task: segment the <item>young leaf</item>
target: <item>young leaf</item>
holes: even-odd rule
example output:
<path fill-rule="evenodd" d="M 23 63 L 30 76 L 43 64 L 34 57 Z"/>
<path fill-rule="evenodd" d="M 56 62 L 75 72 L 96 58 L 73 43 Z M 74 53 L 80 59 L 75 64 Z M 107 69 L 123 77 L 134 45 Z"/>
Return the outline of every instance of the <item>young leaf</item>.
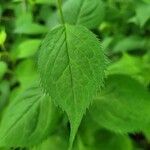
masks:
<path fill-rule="evenodd" d="M 58 111 L 51 101 L 50 97 L 42 93 L 40 88 L 38 88 L 36 84 L 34 86 L 27 90 L 25 92 L 9 105 L 3 116 L 0 128 L 0 146 L 13 147 L 22 147 L 31 146 L 40 142 L 47 137 L 50 133 L 54 131 L 55 128 L 59 118 L 59 114 Z"/>
<path fill-rule="evenodd" d="M 150 118 L 149 119 L 150 113 L 150 100 L 150 95 L 148 91 L 139 83 L 135 80 L 128 76 L 124 75 L 112 75 L 108 77 L 106 84 L 107 85 L 105 89 L 94 100 L 93 106 L 91 107 L 90 112 L 95 121 L 101 125 L 102 126 L 106 128 L 116 132 L 123 133 L 141 131 L 149 126 Z"/>
<path fill-rule="evenodd" d="M 42 85 L 48 94 L 51 96 L 52 100 L 64 110 L 65 110 L 68 115 L 71 124 L 71 128 L 70 145 L 72 145 L 76 133 L 81 121 L 82 117 L 92 100 L 98 89 L 98 87 L 102 86 L 103 82 L 105 65 L 105 59 L 100 43 L 94 35 L 90 31 L 85 28 L 81 26 L 72 26 L 65 24 L 67 25 L 62 25 L 50 31 L 44 40 L 42 44 L 39 52 L 38 61 L 38 68 L 40 75 Z"/>

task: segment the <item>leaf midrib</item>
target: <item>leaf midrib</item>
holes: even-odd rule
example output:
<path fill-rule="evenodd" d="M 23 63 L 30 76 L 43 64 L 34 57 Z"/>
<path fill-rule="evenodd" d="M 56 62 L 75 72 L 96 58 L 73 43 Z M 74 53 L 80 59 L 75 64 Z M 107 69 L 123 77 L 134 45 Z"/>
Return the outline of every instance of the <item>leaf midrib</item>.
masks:
<path fill-rule="evenodd" d="M 68 44 L 67 35 L 67 29 L 66 24 L 63 25 L 65 29 L 65 34 L 66 46 L 66 50 L 69 63 L 68 61 L 69 65 L 68 63 L 69 67 L 69 68 L 71 83 L 71 89 L 73 94 L 73 98 L 75 105 L 73 106 L 76 106 L 75 91 L 74 90 L 73 75 L 72 72 L 71 60 L 69 54 Z M 76 108 L 75 110 L 75 115 L 76 113 Z"/>

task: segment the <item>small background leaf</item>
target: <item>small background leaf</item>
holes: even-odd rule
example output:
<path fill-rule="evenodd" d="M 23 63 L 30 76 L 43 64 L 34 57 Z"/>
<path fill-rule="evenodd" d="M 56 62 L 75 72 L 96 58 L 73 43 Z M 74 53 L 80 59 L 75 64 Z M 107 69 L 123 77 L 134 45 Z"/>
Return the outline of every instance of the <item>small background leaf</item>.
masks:
<path fill-rule="evenodd" d="M 149 117 L 150 112 L 149 108 L 150 104 L 150 95 L 148 91 L 140 84 L 135 80 L 125 75 L 111 75 L 113 76 L 109 76 L 106 83 L 106 87 L 99 96 L 98 95 L 95 99 L 91 109 L 90 110 L 92 116 L 95 121 L 106 128 L 115 132 L 124 133 L 140 131 L 142 131 L 148 127 L 149 125 Z"/>
<path fill-rule="evenodd" d="M 104 18 L 105 12 L 105 5 L 103 1 L 101 0 L 93 0 L 95 1 L 87 0 L 66 0 L 68 1 L 64 2 L 63 6 L 62 6 L 64 18 L 66 23 L 68 23 L 72 25 L 82 25 L 90 29 L 92 29 L 98 27 Z M 60 23 L 60 17 L 57 15 L 60 13 L 56 12 L 55 14 L 50 17 L 49 24 L 52 27 Z"/>
<path fill-rule="evenodd" d="M 92 28 L 98 27 L 102 21 L 104 17 L 105 11 L 105 6 L 102 0 L 93 0 L 95 1 L 87 0 L 69 0 L 64 4 L 63 9 L 63 11 L 65 19 L 66 22 L 70 24 L 76 24 L 86 26 L 86 27 L 91 29 Z"/>
<path fill-rule="evenodd" d="M 27 58 L 33 56 L 39 47 L 41 42 L 41 40 L 35 39 L 29 39 L 31 40 L 26 40 L 22 42 L 18 45 L 17 52 L 16 51 L 17 55 L 16 57 L 19 59 L 23 58 Z"/>
<path fill-rule="evenodd" d="M 59 119 L 60 115 L 58 111 L 51 101 L 50 97 L 45 95 L 40 91 L 42 90 L 36 86 L 38 85 L 33 85 L 30 89 L 26 90 L 23 94 L 18 97 L 12 102 L 10 104 L 6 110 L 2 119 L 2 121 L 0 127 L 0 146 L 13 147 L 17 147 L 21 146 L 22 147 L 31 146 L 40 142 L 53 132 L 56 127 L 57 123 Z"/>

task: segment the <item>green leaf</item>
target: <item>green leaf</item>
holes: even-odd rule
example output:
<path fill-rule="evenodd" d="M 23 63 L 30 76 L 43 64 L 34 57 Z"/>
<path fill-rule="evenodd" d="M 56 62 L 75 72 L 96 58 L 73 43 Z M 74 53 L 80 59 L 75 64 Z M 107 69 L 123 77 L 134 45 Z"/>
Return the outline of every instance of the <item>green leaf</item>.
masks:
<path fill-rule="evenodd" d="M 124 53 L 122 57 L 117 61 L 113 63 L 112 62 L 108 68 L 108 72 L 109 76 L 111 74 L 123 74 L 130 75 L 134 76 L 140 73 L 142 64 L 142 59 L 138 57 L 131 56 L 125 53 Z"/>
<path fill-rule="evenodd" d="M 68 125 L 68 120 L 65 114 L 64 114 L 65 116 L 66 117 L 61 120 L 61 124 L 59 124 L 59 127 L 56 132 L 53 133 L 55 134 L 52 134 L 45 140 L 41 143 L 39 143 L 39 144 L 32 147 L 31 150 L 67 150 L 68 145 L 69 133 L 69 129 L 67 123 Z"/>
<path fill-rule="evenodd" d="M 113 40 L 113 38 L 111 37 L 106 37 L 102 42 L 102 46 L 105 52 L 108 52 L 110 50 L 109 47 Z"/>
<path fill-rule="evenodd" d="M 15 76 L 21 85 L 22 88 L 25 89 L 29 87 L 32 83 L 36 81 L 38 76 L 37 73 L 37 69 L 35 64 L 33 60 L 31 59 L 27 59 L 21 62 L 16 66 L 15 75 Z"/>
<path fill-rule="evenodd" d="M 141 131 L 145 129 L 149 126 L 150 120 L 149 115 L 150 117 L 150 94 L 146 89 L 145 87 L 135 80 L 128 76 L 124 75 L 112 75 L 110 76 L 109 76 L 106 82 L 106 87 L 94 100 L 94 102 L 90 110 L 90 112 L 94 120 L 102 126 L 108 129 L 116 132 L 123 133 Z"/>
<path fill-rule="evenodd" d="M 63 12 L 64 16 L 66 22 L 72 24 L 77 24 L 81 25 L 86 26 L 86 27 L 91 29 L 92 28 L 98 27 L 102 21 L 104 17 L 105 12 L 104 4 L 102 0 L 93 0 L 95 1 L 87 0 L 69 0 L 64 4 L 63 8 Z"/>
<path fill-rule="evenodd" d="M 132 149 L 132 145 L 131 141 L 128 136 L 125 135 L 115 134 L 103 129 L 100 130 L 95 133 L 95 135 L 93 135 L 95 139 L 94 140 L 92 144 L 90 145 L 85 145 L 81 138 L 79 139 L 78 140 L 78 147 L 80 147 L 74 150 L 134 150 Z"/>
<path fill-rule="evenodd" d="M 16 26 L 14 32 L 18 34 L 30 34 L 28 35 L 32 34 L 30 35 L 34 34 L 32 35 L 36 34 L 34 35 L 38 34 L 42 34 L 47 32 L 47 27 L 44 26 L 34 22 L 33 21 L 31 13 L 24 13 L 20 15 L 19 15 L 16 20 Z"/>
<path fill-rule="evenodd" d="M 99 129 L 91 135 L 87 135 L 86 133 L 86 136 L 90 136 L 90 138 L 94 138 L 93 139 L 92 143 L 88 143 L 84 140 L 84 136 L 82 135 L 78 135 L 75 142 L 73 149 L 74 150 L 132 150 L 132 145 L 131 141 L 128 136 L 125 135 L 115 134 L 103 129 Z M 65 135 L 60 134 L 56 134 L 52 136 L 51 136 L 46 140 L 40 144 L 31 149 L 32 150 L 66 150 L 67 148 L 67 139 L 65 136 Z M 88 127 L 88 130 L 92 129 L 91 128 L 89 129 Z M 86 129 L 85 133 L 87 131 Z M 87 125 L 89 128 L 88 124 Z M 91 127 L 93 128 L 95 127 Z"/>
<path fill-rule="evenodd" d="M 106 130 L 103 128 L 96 122 L 92 119 L 90 114 L 88 113 L 87 112 L 86 116 L 82 122 L 80 129 L 80 131 L 78 134 L 81 136 L 77 136 L 80 138 L 77 141 L 79 140 L 81 142 L 77 142 L 76 146 L 77 145 L 80 145 L 77 143 L 81 143 L 83 150 L 133 150 L 132 148 L 132 144 L 130 138 L 126 135 L 116 134 L 107 130 Z M 78 148 L 77 150 L 79 150 Z"/>
<path fill-rule="evenodd" d="M 0 128 L 0 146 L 18 147 L 22 147 L 31 146 L 36 144 L 40 142 L 53 132 L 58 122 L 60 115 L 58 111 L 54 105 L 51 101 L 50 97 L 42 93 L 41 89 L 40 88 L 39 89 L 37 84 L 36 84 L 30 88 L 23 93 L 23 94 L 18 97 L 12 102 L 10 104 L 6 110 L 2 119 L 1 125 Z"/>
<path fill-rule="evenodd" d="M 84 113 L 89 106 L 92 101 L 93 97 L 96 93 L 100 86 L 102 86 L 103 82 L 105 66 L 105 59 L 103 51 L 102 51 L 100 43 L 94 35 L 90 31 L 85 28 L 81 26 L 62 25 L 50 31 L 44 40 L 40 49 L 38 59 L 38 68 L 40 75 L 42 85 L 46 91 L 52 98 L 52 100 L 64 110 L 67 114 L 69 118 L 71 124 L 71 128 L 70 145 L 74 142 L 75 135 L 79 126 Z"/>
<path fill-rule="evenodd" d="M 135 50 L 140 50 L 138 49 L 145 50 L 146 48 L 146 46 L 148 46 L 146 42 L 147 42 L 146 38 L 142 39 L 144 38 L 136 35 L 132 35 L 132 36 L 125 37 L 119 40 L 115 46 L 114 45 L 113 52 L 121 52 Z"/>
<path fill-rule="evenodd" d="M 39 47 L 40 46 L 41 40 L 35 39 L 28 39 L 30 40 L 26 40 L 19 44 L 17 50 L 17 58 L 25 58 L 33 56 Z"/>
<path fill-rule="evenodd" d="M 142 57 L 133 56 L 126 53 L 123 54 L 123 55 L 118 61 L 111 63 L 107 70 L 107 74 L 109 75 L 116 74 L 125 74 L 133 77 L 142 83 L 147 86 L 149 84 L 150 80 L 150 55 L 148 54 L 147 54 Z"/>
<path fill-rule="evenodd" d="M 69 0 L 65 2 L 62 8 L 65 21 L 67 23 L 74 25 L 82 25 L 90 29 L 92 29 L 98 27 L 103 20 L 104 18 L 105 10 L 105 6 L 102 0 L 93 0 L 95 1 L 87 0 Z M 50 25 L 53 26 L 61 22 L 57 11 L 50 19 Z"/>
<path fill-rule="evenodd" d="M 136 17 L 138 22 L 141 27 L 143 27 L 145 24 L 150 18 L 150 5 L 145 3 L 146 4 L 142 4 L 138 5 L 138 7 L 136 9 Z"/>
<path fill-rule="evenodd" d="M 18 26 L 15 30 L 14 32 L 20 34 L 42 34 L 47 32 L 47 28 L 41 25 L 34 23 L 29 24 L 27 23 L 28 24 L 23 24 Z"/>

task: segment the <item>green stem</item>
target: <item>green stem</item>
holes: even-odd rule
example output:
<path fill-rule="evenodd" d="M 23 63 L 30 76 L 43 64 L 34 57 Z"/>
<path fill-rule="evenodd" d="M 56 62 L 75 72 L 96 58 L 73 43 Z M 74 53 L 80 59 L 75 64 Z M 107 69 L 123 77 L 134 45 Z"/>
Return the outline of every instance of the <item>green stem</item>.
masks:
<path fill-rule="evenodd" d="M 61 19 L 63 25 L 64 23 L 65 25 L 65 22 L 62 10 L 62 0 L 57 0 L 58 2 L 58 7 Z"/>

